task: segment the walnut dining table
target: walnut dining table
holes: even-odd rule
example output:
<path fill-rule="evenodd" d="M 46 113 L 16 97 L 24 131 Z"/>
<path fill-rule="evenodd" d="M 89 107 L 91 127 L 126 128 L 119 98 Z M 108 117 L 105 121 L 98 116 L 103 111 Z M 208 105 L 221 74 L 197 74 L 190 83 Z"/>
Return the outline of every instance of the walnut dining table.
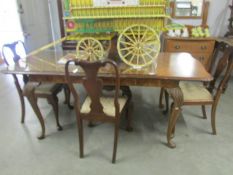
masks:
<path fill-rule="evenodd" d="M 128 66 L 121 62 L 120 59 L 116 59 L 119 67 L 120 75 L 120 86 L 134 86 L 159 87 L 169 89 L 171 97 L 174 103 L 172 111 L 170 113 L 167 130 L 167 142 L 169 147 L 173 148 L 177 145 L 172 141 L 173 137 L 173 133 L 176 123 L 181 111 L 183 102 L 183 95 L 179 85 L 179 81 L 197 81 L 208 82 L 212 80 L 212 76 L 208 73 L 200 62 L 187 53 L 160 53 L 155 62 L 150 66 L 139 69 L 135 69 Z M 75 51 L 70 51 L 59 49 L 58 47 L 54 48 L 50 48 L 40 49 L 30 54 L 16 65 L 2 68 L 1 72 L 5 74 L 15 74 L 28 75 L 29 81 L 36 82 L 43 82 L 66 83 L 64 68 L 64 64 L 66 60 L 71 58 L 75 55 Z M 99 76 L 101 76 L 105 85 L 112 85 L 114 82 L 114 74 L 112 74 L 110 69 L 102 69 Z M 84 74 L 82 70 L 70 70 L 72 71 L 76 71 L 76 76 L 72 76 L 78 84 L 81 80 Z M 44 122 L 41 116 L 37 116 L 40 122 Z M 81 72 L 77 76 L 77 71 Z"/>

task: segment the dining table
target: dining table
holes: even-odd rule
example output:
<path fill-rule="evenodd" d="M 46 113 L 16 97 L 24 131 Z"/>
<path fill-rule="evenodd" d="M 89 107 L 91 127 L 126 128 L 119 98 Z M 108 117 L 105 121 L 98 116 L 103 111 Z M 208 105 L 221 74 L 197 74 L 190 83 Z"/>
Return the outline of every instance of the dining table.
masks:
<path fill-rule="evenodd" d="M 199 61 L 191 56 L 191 54 L 182 52 L 180 53 L 165 53 L 161 52 L 154 60 L 152 64 L 146 67 L 138 68 L 130 67 L 121 61 L 117 54 L 111 56 L 107 58 L 116 61 L 119 70 L 120 80 L 120 85 L 123 86 L 158 87 L 167 89 L 173 101 L 174 110 L 169 115 L 167 130 L 167 143 L 169 147 L 173 148 L 177 147 L 173 140 L 174 134 L 173 132 L 182 109 L 183 99 L 183 94 L 179 86 L 179 81 L 193 81 L 208 82 L 212 80 L 213 78 Z M 71 59 L 76 59 L 76 50 L 62 50 L 61 43 L 57 42 L 38 49 L 30 53 L 24 58 L 22 58 L 17 64 L 2 67 L 0 71 L 5 74 L 26 75 L 28 76 L 30 82 L 44 82 L 63 83 L 67 83 L 65 76 L 65 63 Z M 100 71 L 99 76 L 102 78 L 104 85 L 113 85 L 115 76 L 110 68 L 107 68 Z M 81 83 L 84 73 L 82 69 L 78 69 L 74 66 L 71 70 L 72 79 L 76 82 Z M 42 116 L 37 116 L 40 123 L 43 122 Z"/>

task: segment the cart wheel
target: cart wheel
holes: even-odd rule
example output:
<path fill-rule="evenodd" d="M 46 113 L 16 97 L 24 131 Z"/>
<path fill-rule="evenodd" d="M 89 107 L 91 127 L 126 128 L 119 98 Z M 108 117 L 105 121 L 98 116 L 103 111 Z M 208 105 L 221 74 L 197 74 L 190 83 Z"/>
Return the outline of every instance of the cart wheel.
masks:
<path fill-rule="evenodd" d="M 117 46 L 118 52 L 121 58 L 126 64 L 131 66 L 134 68 L 141 68 L 148 65 L 152 64 L 153 62 L 157 57 L 160 51 L 160 40 L 155 30 L 146 25 L 132 25 L 125 29 L 119 36 Z"/>
<path fill-rule="evenodd" d="M 91 61 L 92 62 L 100 60 L 104 58 L 104 50 L 102 45 L 99 41 L 94 38 L 88 37 L 89 38 L 84 38 L 79 41 L 76 48 L 77 56 L 78 59 L 83 60 Z"/>

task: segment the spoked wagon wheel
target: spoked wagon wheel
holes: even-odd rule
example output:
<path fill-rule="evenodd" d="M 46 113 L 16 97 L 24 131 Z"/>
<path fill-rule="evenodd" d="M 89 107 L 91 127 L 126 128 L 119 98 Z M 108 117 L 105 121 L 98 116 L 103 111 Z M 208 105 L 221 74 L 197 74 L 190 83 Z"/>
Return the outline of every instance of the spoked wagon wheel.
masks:
<path fill-rule="evenodd" d="M 117 46 L 118 52 L 121 58 L 126 64 L 131 66 L 135 68 L 141 68 L 145 66 L 150 65 L 157 57 L 159 53 L 160 49 L 160 40 L 157 34 L 153 29 L 146 25 L 132 25 L 125 29 L 119 36 Z"/>
<path fill-rule="evenodd" d="M 100 60 L 104 58 L 104 50 L 102 45 L 99 41 L 94 38 L 90 37 L 88 37 L 81 39 L 78 43 L 76 49 L 77 54 L 77 58 L 81 60 L 86 60 L 92 62 Z"/>

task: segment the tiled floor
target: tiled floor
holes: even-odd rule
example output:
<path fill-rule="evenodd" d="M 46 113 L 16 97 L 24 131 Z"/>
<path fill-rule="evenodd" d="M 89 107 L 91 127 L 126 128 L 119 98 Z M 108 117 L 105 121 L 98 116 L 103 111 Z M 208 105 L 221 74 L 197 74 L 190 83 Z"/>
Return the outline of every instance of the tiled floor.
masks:
<path fill-rule="evenodd" d="M 122 119 L 116 164 L 111 164 L 112 149 L 113 143 L 113 126 L 106 124 L 101 124 L 93 128 L 88 128 L 85 123 L 85 158 L 80 160 L 78 149 L 78 137 L 74 111 L 70 111 L 62 102 L 64 98 L 62 93 L 59 97 L 60 101 L 60 120 L 65 130 L 60 132 L 56 131 L 56 127 L 52 110 L 46 101 L 40 100 L 39 104 L 45 118 L 47 138 L 43 140 L 39 140 L 36 138 L 40 131 L 40 126 L 30 106 L 26 102 L 26 119 L 25 124 L 20 124 L 20 105 L 17 93 L 11 76 L 0 75 L 0 109 L 1 113 L 0 118 L 0 175 L 50 175 L 54 174 L 63 175 L 76 174 L 109 175 L 113 174 L 146 175 L 155 174 L 162 175 L 183 175 L 232 175 L 233 169 L 233 83 L 231 80 L 228 90 L 221 100 L 217 112 L 217 126 L 218 136 L 211 135 L 210 117 L 206 120 L 201 119 L 201 107 L 184 107 L 183 114 L 178 120 L 175 140 L 177 144 L 177 149 L 171 149 L 166 146 L 166 130 L 168 117 L 163 115 L 158 107 L 158 102 L 159 88 L 146 88 L 132 87 L 134 104 L 133 119 L 134 132 L 130 133 L 123 130 L 125 123 L 123 117 Z M 208 117 L 210 113 L 208 107 Z"/>

